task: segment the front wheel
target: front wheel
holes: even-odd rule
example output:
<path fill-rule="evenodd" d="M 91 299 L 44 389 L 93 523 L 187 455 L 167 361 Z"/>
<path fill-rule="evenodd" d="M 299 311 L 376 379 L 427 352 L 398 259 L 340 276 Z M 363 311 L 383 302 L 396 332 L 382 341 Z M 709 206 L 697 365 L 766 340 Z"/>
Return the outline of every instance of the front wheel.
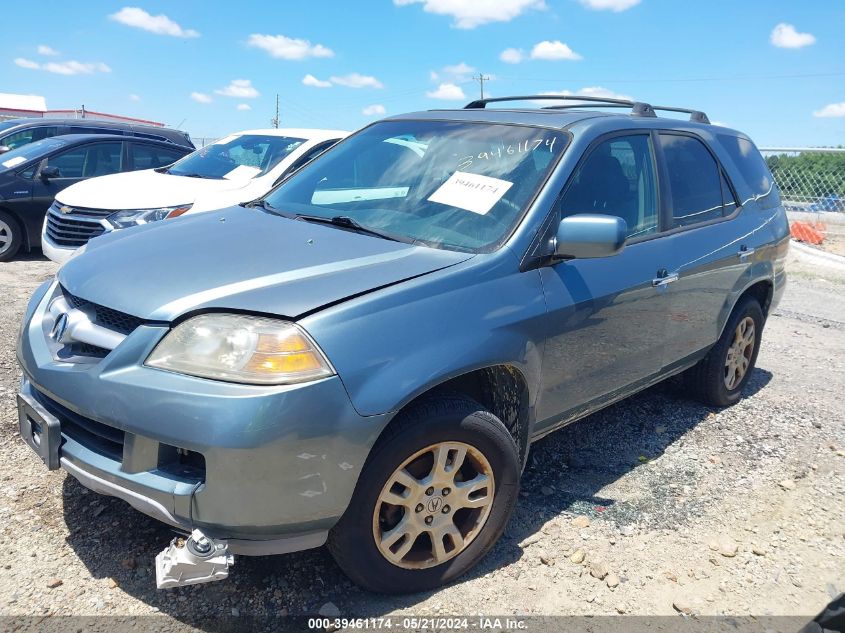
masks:
<path fill-rule="evenodd" d="M 738 303 L 730 317 L 720 338 L 704 359 L 686 372 L 685 379 L 688 390 L 705 404 L 722 407 L 733 405 L 740 399 L 742 389 L 749 380 L 755 365 L 760 346 L 762 332 L 765 320 L 760 304 L 754 297 L 746 297 Z"/>
<path fill-rule="evenodd" d="M 422 591 L 450 582 L 476 565 L 498 539 L 504 529 L 516 503 L 520 468 L 517 445 L 500 420 L 473 400 L 457 396 L 439 396 L 426 399 L 400 415 L 377 444 L 365 466 L 347 511 L 331 533 L 328 545 L 338 564 L 353 581 L 368 589 L 384 593 L 406 593 Z"/>

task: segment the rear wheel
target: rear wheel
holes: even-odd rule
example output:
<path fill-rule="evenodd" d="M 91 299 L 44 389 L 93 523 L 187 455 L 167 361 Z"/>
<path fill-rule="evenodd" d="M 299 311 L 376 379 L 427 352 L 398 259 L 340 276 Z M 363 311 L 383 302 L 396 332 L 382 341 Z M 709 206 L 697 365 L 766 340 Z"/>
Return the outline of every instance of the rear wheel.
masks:
<path fill-rule="evenodd" d="M 407 593 L 430 589 L 453 580 L 477 564 L 501 535 L 516 503 L 520 468 L 516 443 L 499 419 L 472 400 L 458 396 L 437 396 L 419 402 L 401 415 L 376 445 L 362 473 L 348 509 L 330 535 L 329 548 L 340 566 L 353 581 L 368 589 L 385 593 Z"/>
<path fill-rule="evenodd" d="M 727 323 L 721 337 L 704 359 L 685 373 L 685 380 L 688 390 L 696 397 L 706 404 L 714 406 L 729 406 L 737 402 L 741 396 L 741 392 L 751 375 L 758 355 L 765 318 L 757 300 L 752 297 L 746 297 L 736 306 Z"/>
<path fill-rule="evenodd" d="M 23 241 L 23 234 L 19 224 L 15 218 L 5 211 L 0 210 L 0 262 L 10 261 L 16 255 Z"/>

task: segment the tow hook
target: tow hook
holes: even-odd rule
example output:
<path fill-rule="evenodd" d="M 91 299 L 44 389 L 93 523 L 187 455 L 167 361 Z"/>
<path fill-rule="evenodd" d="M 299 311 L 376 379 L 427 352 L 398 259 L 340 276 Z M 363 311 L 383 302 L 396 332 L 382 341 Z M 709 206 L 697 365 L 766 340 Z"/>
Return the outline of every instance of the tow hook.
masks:
<path fill-rule="evenodd" d="M 215 540 L 205 535 L 198 529 L 194 529 L 187 540 L 181 537 L 174 538 L 166 548 L 156 556 L 156 586 L 160 589 L 203 583 L 226 579 L 229 573 L 229 567 L 234 564 L 234 556 L 228 553 L 228 542 L 224 540 Z"/>

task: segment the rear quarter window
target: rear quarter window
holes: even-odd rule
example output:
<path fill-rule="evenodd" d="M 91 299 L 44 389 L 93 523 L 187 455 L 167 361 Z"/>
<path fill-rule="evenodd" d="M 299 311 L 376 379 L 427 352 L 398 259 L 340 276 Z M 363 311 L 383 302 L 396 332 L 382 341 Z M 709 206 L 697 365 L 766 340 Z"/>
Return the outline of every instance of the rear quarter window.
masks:
<path fill-rule="evenodd" d="M 754 144 L 746 138 L 726 134 L 717 136 L 717 140 L 729 155 L 753 195 L 757 197 L 767 197 L 775 205 L 779 204 L 777 193 L 771 173 L 762 156 Z"/>

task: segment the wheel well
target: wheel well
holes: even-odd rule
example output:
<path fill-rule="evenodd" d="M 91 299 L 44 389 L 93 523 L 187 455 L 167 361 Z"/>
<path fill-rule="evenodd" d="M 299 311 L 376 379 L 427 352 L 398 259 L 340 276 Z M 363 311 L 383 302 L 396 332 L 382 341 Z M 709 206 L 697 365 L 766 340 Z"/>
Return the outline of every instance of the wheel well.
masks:
<path fill-rule="evenodd" d="M 499 418 L 513 437 L 519 450 L 520 462 L 524 463 L 527 452 L 529 417 L 529 392 L 527 382 L 519 370 L 509 365 L 497 365 L 480 369 L 458 376 L 438 385 L 419 395 L 402 409 L 406 409 L 421 399 L 433 394 L 460 394 L 475 400 Z"/>
<path fill-rule="evenodd" d="M 764 316 L 768 316 L 768 312 L 771 304 L 773 293 L 773 284 L 769 281 L 760 281 L 747 288 L 740 297 L 739 300 L 746 296 L 751 296 L 755 298 L 761 306 Z"/>

